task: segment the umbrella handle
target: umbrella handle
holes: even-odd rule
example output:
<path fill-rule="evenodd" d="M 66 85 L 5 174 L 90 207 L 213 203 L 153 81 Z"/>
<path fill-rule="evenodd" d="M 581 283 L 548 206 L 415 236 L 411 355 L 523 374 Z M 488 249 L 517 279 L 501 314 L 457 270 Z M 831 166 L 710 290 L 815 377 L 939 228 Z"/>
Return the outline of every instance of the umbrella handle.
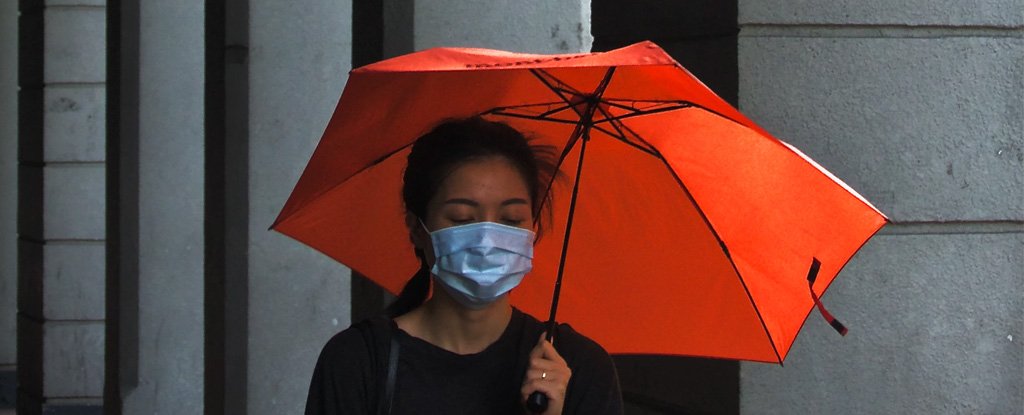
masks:
<path fill-rule="evenodd" d="M 548 397 L 541 392 L 535 390 L 528 398 L 526 402 L 527 408 L 533 413 L 537 414 L 542 413 L 547 409 L 548 405 Z"/>

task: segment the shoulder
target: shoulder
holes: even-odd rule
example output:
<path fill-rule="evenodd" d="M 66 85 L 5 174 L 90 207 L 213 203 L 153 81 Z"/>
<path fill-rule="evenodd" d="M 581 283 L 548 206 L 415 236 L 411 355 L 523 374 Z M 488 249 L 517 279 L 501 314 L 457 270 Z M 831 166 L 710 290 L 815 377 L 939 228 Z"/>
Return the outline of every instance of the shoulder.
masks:
<path fill-rule="evenodd" d="M 314 369 L 306 404 L 306 414 L 369 413 L 378 372 L 381 359 L 376 357 L 384 353 L 379 346 L 381 342 L 380 338 L 386 338 L 386 332 L 377 333 L 381 327 L 388 328 L 382 321 L 371 321 L 357 323 L 331 337 L 323 347 Z"/>
<path fill-rule="evenodd" d="M 598 364 L 612 366 L 612 361 L 608 353 L 600 344 L 574 329 L 570 324 L 560 323 L 556 329 L 554 345 L 559 353 L 575 371 L 575 366 L 586 364 Z M 526 335 L 535 343 L 540 333 L 546 330 L 546 324 L 523 312 Z"/>
<path fill-rule="evenodd" d="M 337 352 L 353 352 L 367 349 L 367 344 L 366 340 L 367 336 L 368 325 L 365 321 L 354 324 L 342 331 L 337 333 L 330 338 L 323 347 L 322 354 L 329 354 L 333 355 Z"/>
<path fill-rule="evenodd" d="M 565 323 L 560 323 L 557 330 L 555 343 L 556 347 L 563 356 L 570 356 L 581 362 L 606 361 L 609 365 L 611 362 L 610 357 L 606 350 L 598 343 L 581 333 L 577 331 L 569 324 Z"/>
<path fill-rule="evenodd" d="M 322 348 L 318 361 L 317 366 L 343 367 L 350 368 L 357 367 L 372 366 L 379 351 L 381 341 L 386 335 L 382 332 L 387 329 L 386 322 L 371 319 L 356 323 L 331 337 Z"/>

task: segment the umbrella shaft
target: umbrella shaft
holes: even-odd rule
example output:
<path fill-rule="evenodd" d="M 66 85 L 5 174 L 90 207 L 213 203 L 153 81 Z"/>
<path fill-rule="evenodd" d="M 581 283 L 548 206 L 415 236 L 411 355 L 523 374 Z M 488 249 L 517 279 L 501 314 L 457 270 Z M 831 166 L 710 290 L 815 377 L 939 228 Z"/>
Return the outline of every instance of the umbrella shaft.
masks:
<path fill-rule="evenodd" d="M 580 181 L 583 165 L 586 146 L 590 138 L 590 131 L 591 127 L 590 123 L 586 123 L 583 127 L 581 145 L 576 174 L 574 180 L 573 190 L 572 190 L 566 226 L 561 253 L 553 295 L 549 318 L 547 323 L 548 327 L 546 335 L 546 340 L 551 342 L 553 337 L 556 321 L 557 308 L 560 296 L 560 291 L 566 259 L 571 231 L 578 194 Z"/>

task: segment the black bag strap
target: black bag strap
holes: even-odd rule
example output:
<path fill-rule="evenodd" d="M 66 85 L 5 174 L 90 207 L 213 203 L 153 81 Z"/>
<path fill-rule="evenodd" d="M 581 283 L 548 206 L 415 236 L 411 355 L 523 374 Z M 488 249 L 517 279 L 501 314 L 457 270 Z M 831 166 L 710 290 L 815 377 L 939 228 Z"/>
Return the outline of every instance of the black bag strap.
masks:
<path fill-rule="evenodd" d="M 397 336 L 391 333 L 390 349 L 388 355 L 388 363 L 386 375 L 385 394 L 384 392 L 385 402 L 382 415 L 390 415 L 393 403 L 397 373 L 398 360 L 400 349 L 400 345 Z"/>
<path fill-rule="evenodd" d="M 375 359 L 374 365 L 377 369 L 378 377 L 382 382 L 377 382 L 377 415 L 389 415 L 392 411 L 397 375 L 397 368 L 400 349 L 398 338 L 395 334 L 392 320 L 382 315 L 368 319 L 367 324 L 370 330 L 363 332 L 368 336 L 375 349 L 381 353 L 374 353 Z"/>

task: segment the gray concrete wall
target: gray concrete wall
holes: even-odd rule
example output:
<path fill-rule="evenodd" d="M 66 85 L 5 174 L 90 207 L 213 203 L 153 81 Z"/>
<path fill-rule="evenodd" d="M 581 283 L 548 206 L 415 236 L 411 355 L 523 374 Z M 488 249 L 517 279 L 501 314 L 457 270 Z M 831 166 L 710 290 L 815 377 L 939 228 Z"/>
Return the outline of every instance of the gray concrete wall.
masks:
<path fill-rule="evenodd" d="M 0 61 L 5 62 L 0 67 L 0 371 L 13 371 L 16 360 L 17 229 L 17 127 L 18 123 L 17 94 L 18 89 L 17 76 L 18 26 L 18 6 L 16 2 L 2 2 L 0 6 Z M 13 391 L 14 385 L 0 384 L 0 403 L 2 403 L 2 390 Z"/>
<path fill-rule="evenodd" d="M 349 270 L 325 256 L 285 236 L 267 230 L 285 201 L 318 141 L 339 97 L 350 67 L 351 45 L 351 1 L 310 2 L 301 7 L 275 0 L 251 0 L 249 4 L 249 80 L 248 265 L 248 351 L 247 398 L 249 414 L 301 413 L 315 362 L 321 348 L 331 335 L 349 326 Z"/>
<path fill-rule="evenodd" d="M 432 0 L 415 2 L 414 13 L 413 47 L 417 50 L 440 46 L 481 47 L 533 53 L 562 53 L 589 52 L 593 41 L 590 28 L 590 0 L 551 1 L 537 0 L 500 0 L 496 1 Z"/>
<path fill-rule="evenodd" d="M 122 136 L 122 140 L 138 140 L 138 308 L 137 379 L 122 379 L 122 385 L 135 385 L 134 389 L 122 390 L 124 414 L 203 414 L 204 326 L 203 311 L 204 289 L 204 168 L 204 2 L 200 0 L 167 1 L 146 0 L 139 3 L 138 137 Z"/>
<path fill-rule="evenodd" d="M 741 410 L 746 413 L 1019 413 L 1024 406 L 1024 322 L 1024 96 L 1024 1 L 957 2 L 847 2 L 813 1 L 800 3 L 740 0 L 740 109 L 777 136 L 796 145 L 863 194 L 894 220 L 859 253 L 833 284 L 823 301 L 851 330 L 846 339 L 835 334 L 814 311 L 783 367 L 750 363 L 741 365 Z"/>
<path fill-rule="evenodd" d="M 19 405 L 27 413 L 56 411 L 60 408 L 91 406 L 97 408 L 101 403 L 104 378 L 103 365 L 105 317 L 103 279 L 104 272 L 105 155 L 104 151 L 105 93 L 105 8 L 103 2 L 66 0 L 46 2 L 42 10 L 24 4 L 23 15 L 42 12 L 41 48 L 26 48 L 22 56 L 22 87 L 40 100 L 24 100 L 23 125 L 42 124 L 35 128 L 26 128 L 19 144 L 21 171 L 29 179 L 21 182 L 19 190 L 24 210 L 17 213 L 24 226 L 18 230 L 21 238 L 19 271 L 23 286 L 18 306 L 23 326 L 19 328 L 19 342 L 42 347 L 20 355 L 33 357 L 18 368 L 25 373 Z M 33 71 L 31 62 L 42 63 L 42 75 Z"/>

